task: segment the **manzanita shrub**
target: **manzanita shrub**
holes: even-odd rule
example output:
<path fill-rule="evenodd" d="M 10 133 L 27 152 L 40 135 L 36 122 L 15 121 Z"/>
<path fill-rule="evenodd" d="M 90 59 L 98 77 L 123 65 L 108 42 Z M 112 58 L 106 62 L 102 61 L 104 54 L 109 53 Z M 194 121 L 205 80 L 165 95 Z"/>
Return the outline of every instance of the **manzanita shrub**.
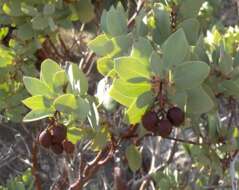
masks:
<path fill-rule="evenodd" d="M 69 185 L 71 190 L 83 189 L 98 170 L 113 160 L 120 160 L 120 165 L 126 165 L 131 171 L 127 183 L 119 166 L 114 166 L 114 188 L 118 190 L 125 189 L 149 189 L 153 186 L 159 189 L 218 189 L 220 185 L 235 189 L 238 172 L 236 163 L 239 157 L 238 130 L 238 121 L 237 117 L 239 92 L 239 31 L 237 26 L 226 29 L 215 27 L 205 32 L 205 24 L 202 19 L 204 14 L 205 4 L 204 0 L 151 1 L 145 3 L 140 1 L 135 14 L 130 20 L 124 7 L 119 3 L 102 12 L 100 23 L 101 33 L 88 43 L 88 47 L 97 57 L 96 64 L 98 72 L 104 77 L 99 83 L 96 95 L 90 94 L 88 88 L 88 80 L 80 65 L 68 61 L 62 65 L 51 59 L 45 59 L 41 64 L 39 77 L 30 73 L 22 72 L 19 76 L 24 75 L 22 84 L 21 78 L 11 83 L 15 88 L 3 84 L 12 81 L 12 77 L 16 78 L 19 71 L 13 61 L 18 55 L 17 44 L 23 41 L 33 43 L 41 36 L 55 35 L 56 26 L 63 27 L 71 20 L 79 20 L 86 22 L 92 19 L 92 9 L 90 1 L 47 1 L 47 5 L 44 1 L 12 1 L 1 2 L 2 14 L 7 19 L 0 19 L 0 23 L 14 24 L 17 28 L 15 45 L 10 45 L 14 50 L 7 48 L 0 48 L 0 73 L 5 73 L 0 77 L 4 82 L 0 87 L 5 88 L 3 97 L 8 97 L 14 89 L 18 97 L 23 94 L 17 91 L 24 90 L 22 103 L 31 110 L 23 118 L 23 122 L 31 122 L 44 119 L 48 122 L 44 129 L 37 138 L 40 145 L 56 154 L 71 155 L 76 151 L 75 147 L 78 142 L 86 140 L 90 143 L 90 150 L 96 154 L 95 159 L 89 163 L 85 163 L 79 170 L 79 177 Z M 168 160 L 155 156 L 158 150 L 152 149 L 152 157 L 151 162 L 145 163 L 143 153 L 148 139 L 159 139 L 164 142 L 161 146 L 168 146 L 166 142 L 175 142 L 170 153 Z M 183 173 L 175 168 L 174 157 L 182 151 L 190 162 L 190 166 L 185 166 L 187 172 Z M 110 120 L 106 114 L 117 115 L 121 121 L 116 124 L 116 120 Z M 30 97 L 26 97 L 25 89 L 29 92 Z M 4 103 L 8 105 L 4 98 L 0 105 Z M 3 111 L 9 111 L 6 105 Z M 84 6 L 89 8 L 83 11 Z M 154 165 L 159 162 L 159 167 Z"/>

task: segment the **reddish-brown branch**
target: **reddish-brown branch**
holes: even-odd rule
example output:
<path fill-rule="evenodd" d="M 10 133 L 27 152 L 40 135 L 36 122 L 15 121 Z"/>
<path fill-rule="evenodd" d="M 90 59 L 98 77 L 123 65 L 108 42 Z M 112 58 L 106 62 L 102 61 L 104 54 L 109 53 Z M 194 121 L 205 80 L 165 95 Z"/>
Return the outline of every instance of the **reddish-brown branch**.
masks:
<path fill-rule="evenodd" d="M 61 35 L 59 33 L 58 38 L 59 36 L 59 40 L 63 49 L 66 56 L 69 57 L 69 51 Z"/>
<path fill-rule="evenodd" d="M 60 54 L 55 45 L 52 41 L 48 35 L 46 38 L 48 44 L 49 42 L 49 44 L 54 51 L 54 52 L 59 58 L 64 59 L 64 57 Z"/>
<path fill-rule="evenodd" d="M 40 177 L 38 173 L 38 166 L 37 155 L 38 149 L 36 140 L 34 143 L 33 141 L 32 152 L 32 175 L 34 176 L 35 180 L 35 186 L 36 190 L 42 190 Z"/>
<path fill-rule="evenodd" d="M 90 178 L 91 178 L 96 174 L 100 167 L 104 165 L 110 161 L 113 157 L 113 152 L 114 154 L 113 148 L 114 150 L 113 146 L 107 146 L 104 150 L 100 151 L 94 159 L 93 161 L 92 161 L 85 167 L 81 169 L 80 174 L 76 182 L 70 186 L 70 190 L 82 190 L 84 186 Z M 82 172 L 83 174 L 83 175 L 81 174 Z"/>
<path fill-rule="evenodd" d="M 139 135 L 135 134 L 136 131 L 138 126 L 136 125 L 131 125 L 126 132 L 127 133 L 122 134 L 120 138 L 123 139 L 127 139 L 131 138 L 136 137 Z"/>
<path fill-rule="evenodd" d="M 123 174 L 122 171 L 123 170 L 119 167 L 114 167 L 114 189 L 117 190 L 128 190 L 128 187 Z"/>

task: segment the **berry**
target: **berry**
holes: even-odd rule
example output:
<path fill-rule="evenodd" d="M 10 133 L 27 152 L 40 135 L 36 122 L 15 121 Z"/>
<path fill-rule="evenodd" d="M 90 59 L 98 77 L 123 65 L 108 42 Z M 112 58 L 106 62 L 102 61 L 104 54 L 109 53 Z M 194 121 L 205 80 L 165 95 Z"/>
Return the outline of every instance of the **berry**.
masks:
<path fill-rule="evenodd" d="M 157 127 L 157 132 L 160 136 L 164 138 L 168 136 L 169 136 L 172 131 L 172 125 L 169 120 L 165 119 L 161 120 L 160 120 Z"/>
<path fill-rule="evenodd" d="M 146 130 L 150 131 L 154 132 L 156 129 L 157 124 L 159 121 L 158 117 L 156 112 L 152 111 L 148 111 L 150 112 L 146 112 L 143 116 L 142 119 L 142 123 L 145 129 L 148 129 Z"/>
<path fill-rule="evenodd" d="M 185 115 L 183 111 L 179 108 L 177 107 L 173 107 L 169 109 L 167 113 L 167 119 L 175 126 L 179 126 L 183 123 L 185 119 Z"/>
<path fill-rule="evenodd" d="M 73 153 L 75 148 L 73 143 L 67 140 L 64 140 L 62 144 L 63 146 L 64 151 L 68 154 L 72 154 Z"/>
<path fill-rule="evenodd" d="M 56 154 L 61 154 L 63 151 L 63 146 L 60 144 L 53 144 L 51 147 L 52 151 Z"/>
<path fill-rule="evenodd" d="M 51 135 L 49 131 L 47 130 L 45 130 L 41 132 L 38 139 L 40 144 L 46 148 L 49 148 L 52 142 Z"/>
<path fill-rule="evenodd" d="M 61 125 L 59 125 L 55 127 L 51 130 L 52 140 L 52 142 L 56 144 L 59 143 L 60 143 L 65 139 L 67 134 L 67 130 L 65 126 Z"/>

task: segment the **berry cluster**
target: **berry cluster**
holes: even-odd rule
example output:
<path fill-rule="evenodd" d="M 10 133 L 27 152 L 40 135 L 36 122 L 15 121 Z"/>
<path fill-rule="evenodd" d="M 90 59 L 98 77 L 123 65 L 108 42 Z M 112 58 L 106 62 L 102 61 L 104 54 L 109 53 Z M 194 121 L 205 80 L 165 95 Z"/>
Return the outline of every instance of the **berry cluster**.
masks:
<path fill-rule="evenodd" d="M 146 112 L 142 118 L 142 123 L 145 129 L 159 135 L 164 138 L 168 136 L 169 136 L 172 131 L 173 126 L 179 127 L 177 126 L 179 126 L 183 123 L 185 119 L 185 115 L 183 111 L 179 108 L 177 107 L 173 107 L 169 109 L 166 114 L 166 119 L 163 114 L 161 119 L 160 119 L 155 111 L 150 111 Z"/>
<path fill-rule="evenodd" d="M 74 144 L 66 139 L 67 133 L 67 128 L 63 125 L 55 125 L 50 128 L 51 129 L 46 129 L 40 133 L 38 140 L 41 145 L 46 148 L 51 148 L 52 151 L 56 154 L 60 154 L 64 151 L 68 154 L 72 154 L 74 151 Z"/>

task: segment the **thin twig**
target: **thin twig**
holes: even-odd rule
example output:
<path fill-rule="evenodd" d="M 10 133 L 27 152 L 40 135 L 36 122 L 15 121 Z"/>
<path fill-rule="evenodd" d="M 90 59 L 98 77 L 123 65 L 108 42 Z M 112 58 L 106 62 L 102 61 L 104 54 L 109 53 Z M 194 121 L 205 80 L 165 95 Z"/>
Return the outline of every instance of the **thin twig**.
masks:
<path fill-rule="evenodd" d="M 135 19 L 143 7 L 146 0 L 139 0 L 138 2 L 136 11 L 133 15 L 129 20 L 127 26 L 128 24 L 128 28 L 130 28 L 134 25 L 135 21 Z"/>
<path fill-rule="evenodd" d="M 33 142 L 32 153 L 32 174 L 35 178 L 35 186 L 36 190 L 42 190 L 40 177 L 38 173 L 38 167 L 37 154 L 38 150 L 37 143 L 36 141 Z"/>

